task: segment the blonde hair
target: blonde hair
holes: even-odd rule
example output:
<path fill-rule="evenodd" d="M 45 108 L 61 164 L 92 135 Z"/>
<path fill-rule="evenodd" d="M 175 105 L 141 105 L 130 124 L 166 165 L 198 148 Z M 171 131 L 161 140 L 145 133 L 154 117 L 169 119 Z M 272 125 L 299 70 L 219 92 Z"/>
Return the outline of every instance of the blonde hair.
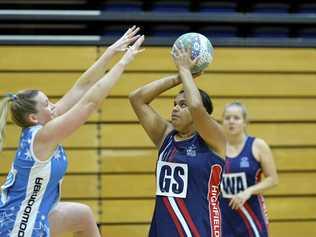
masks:
<path fill-rule="evenodd" d="M 36 104 L 37 104 L 34 98 L 38 93 L 40 91 L 36 90 L 23 90 L 25 91 L 18 92 L 15 99 L 11 105 L 11 114 L 13 122 L 20 127 L 25 128 L 31 126 L 32 124 L 27 120 L 27 116 L 32 113 L 37 113 Z"/>
<path fill-rule="evenodd" d="M 10 108 L 11 114 L 13 122 L 18 126 L 24 128 L 28 127 L 33 125 L 27 120 L 27 116 L 32 113 L 37 113 L 36 104 L 37 104 L 34 98 L 38 93 L 38 90 L 25 90 L 15 94 L 10 93 L 6 95 L 0 104 L 0 152 L 2 149 L 5 136 L 5 127 L 7 123 L 7 120 L 9 104 L 11 101 Z"/>
<path fill-rule="evenodd" d="M 7 122 L 8 110 L 8 105 L 11 100 L 12 99 L 8 96 L 5 96 L 0 103 L 0 151 L 2 151 L 4 139 L 5 137 L 5 127 Z"/>
<path fill-rule="evenodd" d="M 242 113 L 243 119 L 246 121 L 244 122 L 248 122 L 248 113 L 245 105 L 242 103 L 238 101 L 233 101 L 235 102 L 232 102 L 228 104 L 226 104 L 224 108 L 223 115 L 224 116 L 227 109 L 232 106 L 236 106 L 240 108 Z"/>

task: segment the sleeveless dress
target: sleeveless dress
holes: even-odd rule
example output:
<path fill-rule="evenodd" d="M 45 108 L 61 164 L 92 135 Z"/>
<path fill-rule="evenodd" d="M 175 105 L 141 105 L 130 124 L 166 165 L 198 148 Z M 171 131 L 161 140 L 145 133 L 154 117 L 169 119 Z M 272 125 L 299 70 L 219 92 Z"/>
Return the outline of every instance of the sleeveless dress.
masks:
<path fill-rule="evenodd" d="M 254 137 L 248 137 L 243 148 L 239 155 L 233 158 L 229 157 L 226 158 L 224 171 L 221 186 L 221 194 L 220 205 L 222 213 L 222 225 L 223 237 L 263 237 L 268 236 L 268 225 L 267 214 L 264 200 L 262 195 L 252 195 L 242 208 L 234 210 L 229 206 L 230 198 L 234 195 L 244 190 L 248 187 L 257 184 L 260 180 L 262 170 L 259 162 L 255 158 L 252 151 L 253 143 L 255 139 Z"/>
<path fill-rule="evenodd" d="M 186 237 L 184 236 L 202 237 L 221 236 L 221 215 L 219 207 L 219 197 L 221 176 L 224 164 L 224 160 L 210 149 L 201 137 L 197 134 L 187 140 L 179 141 L 175 140 L 176 131 L 172 131 L 165 139 L 159 153 L 156 170 L 156 200 L 154 212 L 149 233 L 149 237 Z"/>
<path fill-rule="evenodd" d="M 58 145 L 52 156 L 47 161 L 41 161 L 36 158 L 33 151 L 33 142 L 36 134 L 42 126 L 36 125 L 22 130 L 18 149 L 10 171 L 7 176 L 5 183 L 1 187 L 0 214 L 0 237 L 49 237 L 49 229 L 48 216 L 50 212 L 60 199 L 60 185 L 67 168 L 67 158 L 62 146 Z"/>

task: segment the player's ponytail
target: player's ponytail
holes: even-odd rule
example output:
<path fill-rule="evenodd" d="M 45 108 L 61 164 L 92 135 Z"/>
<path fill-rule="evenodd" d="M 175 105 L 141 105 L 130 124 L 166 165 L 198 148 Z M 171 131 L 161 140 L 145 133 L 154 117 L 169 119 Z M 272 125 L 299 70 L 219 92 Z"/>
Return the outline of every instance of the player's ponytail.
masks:
<path fill-rule="evenodd" d="M 5 128 L 7 121 L 7 117 L 10 103 L 10 109 L 12 117 L 12 121 L 18 126 L 22 128 L 28 127 L 33 125 L 28 121 L 27 116 L 32 113 L 36 113 L 37 111 L 36 106 L 36 102 L 33 98 L 38 94 L 39 90 L 24 90 L 16 94 L 10 93 L 6 94 L 0 103 L 0 152 L 2 149 L 5 136 Z"/>
<path fill-rule="evenodd" d="M 11 98 L 9 93 L 8 95 L 5 96 L 0 103 L 0 151 L 2 151 L 5 134 L 5 132 L 4 132 L 7 121 L 8 110 L 9 102 L 12 101 L 12 96 Z"/>

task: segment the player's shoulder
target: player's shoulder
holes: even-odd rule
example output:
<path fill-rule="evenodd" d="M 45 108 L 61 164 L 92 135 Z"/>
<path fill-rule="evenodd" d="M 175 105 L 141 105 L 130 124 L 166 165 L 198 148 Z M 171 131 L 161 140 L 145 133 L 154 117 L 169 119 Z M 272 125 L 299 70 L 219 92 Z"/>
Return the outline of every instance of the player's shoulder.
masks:
<path fill-rule="evenodd" d="M 252 149 L 254 156 L 257 160 L 261 160 L 258 158 L 261 157 L 262 154 L 267 154 L 265 153 L 270 152 L 270 148 L 269 146 L 264 139 L 258 138 L 257 137 L 254 141 Z"/>
<path fill-rule="evenodd" d="M 253 145 L 255 148 L 264 149 L 269 147 L 265 140 L 261 138 L 255 137 L 254 140 Z"/>

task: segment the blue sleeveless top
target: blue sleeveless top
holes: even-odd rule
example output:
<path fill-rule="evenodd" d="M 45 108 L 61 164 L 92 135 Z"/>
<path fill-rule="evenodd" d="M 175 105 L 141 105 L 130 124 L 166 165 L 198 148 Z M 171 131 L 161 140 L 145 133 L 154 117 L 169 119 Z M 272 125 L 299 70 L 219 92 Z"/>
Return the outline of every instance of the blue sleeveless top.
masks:
<path fill-rule="evenodd" d="M 0 216 L 0 237 L 8 237 L 6 236 L 42 237 L 49 236 L 48 214 L 59 200 L 60 196 L 60 185 L 67 168 L 67 158 L 63 148 L 59 144 L 52 156 L 47 161 L 41 161 L 36 158 L 33 151 L 33 142 L 36 134 L 42 126 L 38 125 L 23 129 L 20 140 L 18 149 L 10 171 L 5 182 L 1 187 Z"/>
<path fill-rule="evenodd" d="M 187 140 L 179 141 L 175 140 L 176 131 L 172 131 L 166 138 L 159 152 L 159 159 L 157 160 L 156 175 L 156 199 L 155 208 L 151 225 L 149 236 L 154 237 L 201 236 L 199 237 L 218 236 L 221 232 L 221 218 L 218 200 L 220 188 L 219 188 L 222 172 L 224 165 L 224 160 L 211 150 L 201 137 L 197 134 Z"/>
<path fill-rule="evenodd" d="M 260 163 L 256 159 L 253 154 L 252 149 L 255 138 L 253 137 L 248 137 L 243 148 L 240 153 L 235 157 L 226 157 L 225 166 L 221 186 L 221 196 L 220 205 L 222 213 L 223 227 L 223 237 L 234 236 L 241 236 L 245 237 L 249 236 L 260 237 L 268 236 L 268 225 L 266 209 L 262 195 L 252 195 L 249 200 L 245 203 L 243 207 L 237 210 L 234 210 L 229 206 L 230 198 L 235 195 L 254 185 L 261 181 L 260 180 L 262 171 Z"/>

